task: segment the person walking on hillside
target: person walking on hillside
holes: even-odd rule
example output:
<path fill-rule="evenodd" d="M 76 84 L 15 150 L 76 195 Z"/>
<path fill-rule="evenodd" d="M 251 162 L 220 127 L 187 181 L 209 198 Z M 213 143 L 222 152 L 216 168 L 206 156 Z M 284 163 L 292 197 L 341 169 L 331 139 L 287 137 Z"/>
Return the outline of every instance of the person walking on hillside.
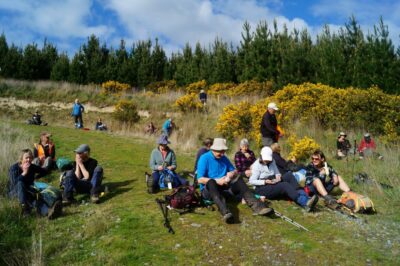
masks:
<path fill-rule="evenodd" d="M 278 142 L 278 141 L 280 134 L 278 127 L 277 118 L 276 120 L 275 112 L 279 110 L 276 104 L 272 102 L 268 104 L 267 110 L 264 114 L 261 123 L 260 129 L 262 136 L 262 145 L 265 146 L 269 146 L 274 143 Z"/>
<path fill-rule="evenodd" d="M 170 136 L 174 127 L 174 124 L 172 118 L 168 118 L 164 123 L 162 127 L 162 133 L 168 137 Z"/>
<path fill-rule="evenodd" d="M 84 107 L 79 101 L 79 99 L 75 99 L 74 106 L 73 104 L 72 114 L 70 114 L 74 117 L 75 123 L 75 128 L 83 128 L 83 120 L 82 116 L 84 111 Z"/>
<path fill-rule="evenodd" d="M 215 138 L 209 151 L 201 156 L 198 163 L 197 174 L 197 180 L 200 185 L 200 189 L 202 197 L 207 200 L 212 200 L 218 207 L 223 219 L 227 223 L 234 223 L 234 218 L 232 213 L 227 206 L 225 199 L 227 195 L 239 196 L 240 199 L 244 199 L 246 203 L 253 211 L 253 215 L 267 215 L 273 213 L 273 209 L 266 207 L 264 203 L 257 199 L 247 186 L 241 177 L 236 172 L 235 168 L 229 160 L 224 154 L 228 148 L 226 145 L 226 140 L 221 138 Z"/>
<path fill-rule="evenodd" d="M 55 153 L 56 153 L 54 144 L 50 139 L 51 134 L 46 132 L 42 132 L 40 135 L 40 139 L 39 142 L 34 144 L 34 153 L 33 151 L 34 158 L 32 163 L 41 167 L 49 171 L 54 167 L 55 157 Z"/>
<path fill-rule="evenodd" d="M 75 151 L 75 160 L 73 169 L 67 172 L 63 181 L 64 190 L 63 195 L 63 203 L 68 204 L 74 202 L 73 192 L 75 191 L 78 193 L 90 194 L 92 198 L 90 198 L 93 203 L 99 203 L 99 198 L 103 176 L 103 168 L 99 166 L 97 160 L 90 157 L 90 147 L 86 144 L 81 144 Z"/>
<path fill-rule="evenodd" d="M 207 102 L 207 96 L 206 92 L 202 89 L 199 94 L 199 99 L 201 102 L 203 106 L 205 106 Z"/>

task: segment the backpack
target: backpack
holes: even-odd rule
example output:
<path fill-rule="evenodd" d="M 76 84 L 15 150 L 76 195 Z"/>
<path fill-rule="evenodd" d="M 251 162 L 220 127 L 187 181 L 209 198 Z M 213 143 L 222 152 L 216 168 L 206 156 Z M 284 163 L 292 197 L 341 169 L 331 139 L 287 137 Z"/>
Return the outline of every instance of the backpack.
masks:
<path fill-rule="evenodd" d="M 194 186 L 181 186 L 179 187 L 174 189 L 174 191 L 169 195 L 165 196 L 165 201 L 170 204 L 169 205 L 171 208 L 176 209 L 192 209 L 198 206 L 199 206 L 200 202 L 199 197 L 196 191 Z"/>
<path fill-rule="evenodd" d="M 57 168 L 61 171 L 71 170 L 73 168 L 73 164 L 71 160 L 67 158 L 61 157 L 56 160 L 56 164 Z"/>
<path fill-rule="evenodd" d="M 47 215 L 49 219 L 53 219 L 59 217 L 62 213 L 62 194 L 61 190 L 55 187 L 42 182 L 34 182 L 34 188 L 36 189 L 37 193 L 36 197 L 38 202 L 36 207 L 38 212 L 43 216 Z M 56 207 L 55 209 L 55 205 L 57 205 Z"/>
<path fill-rule="evenodd" d="M 350 191 L 348 192 L 344 192 L 341 197 L 340 196 L 339 203 L 340 203 L 351 210 L 355 213 L 372 213 L 376 212 L 372 201 L 369 197 Z"/>

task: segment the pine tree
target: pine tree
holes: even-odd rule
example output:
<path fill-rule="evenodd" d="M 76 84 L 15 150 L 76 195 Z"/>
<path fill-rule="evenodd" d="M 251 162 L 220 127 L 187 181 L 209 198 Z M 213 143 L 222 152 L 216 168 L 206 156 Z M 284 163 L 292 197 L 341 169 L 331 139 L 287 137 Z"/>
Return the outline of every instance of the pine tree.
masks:
<path fill-rule="evenodd" d="M 32 43 L 34 44 L 28 44 L 25 48 L 23 54 L 23 58 L 21 66 L 21 78 L 29 80 L 37 80 L 40 78 L 41 60 L 41 53 L 39 49 L 38 48 L 36 43 Z"/>
<path fill-rule="evenodd" d="M 1 76 L 5 77 L 6 70 L 5 69 L 6 64 L 5 63 L 6 58 L 9 50 L 5 35 L 2 33 L 0 37 L 0 78 Z"/>
<path fill-rule="evenodd" d="M 69 74 L 69 81 L 72 82 L 80 84 L 86 84 L 87 82 L 87 68 L 85 63 L 86 59 L 84 53 L 81 48 L 75 55 L 71 62 Z"/>
<path fill-rule="evenodd" d="M 58 58 L 54 65 L 53 66 L 50 77 L 51 80 L 60 81 L 68 81 L 69 77 L 70 65 L 69 59 L 67 54 L 63 53 L 58 57 Z"/>
<path fill-rule="evenodd" d="M 157 37 L 155 43 L 155 45 L 151 54 L 151 62 L 152 80 L 150 81 L 162 81 L 164 78 L 164 70 L 166 62 L 166 56 L 163 48 L 159 45 Z"/>
<path fill-rule="evenodd" d="M 9 47 L 8 52 L 5 58 L 4 63 L 4 69 L 2 72 L 2 74 L 3 72 L 5 77 L 18 79 L 23 78 L 24 78 L 21 74 L 21 69 L 23 61 L 23 52 L 21 48 L 19 48 L 13 44 Z"/>

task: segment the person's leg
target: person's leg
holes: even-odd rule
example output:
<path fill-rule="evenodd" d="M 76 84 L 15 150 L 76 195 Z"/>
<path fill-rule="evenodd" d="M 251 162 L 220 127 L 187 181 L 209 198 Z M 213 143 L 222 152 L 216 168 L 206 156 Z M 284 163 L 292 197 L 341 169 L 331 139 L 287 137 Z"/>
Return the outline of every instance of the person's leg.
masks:
<path fill-rule="evenodd" d="M 40 161 L 39 157 L 37 157 L 32 160 L 32 164 L 34 164 L 38 166 L 40 166 Z"/>
<path fill-rule="evenodd" d="M 44 162 L 42 167 L 48 171 L 51 170 L 53 165 L 52 166 L 53 161 L 51 157 L 47 157 Z"/>
<path fill-rule="evenodd" d="M 212 200 L 217 206 L 220 212 L 223 216 L 227 214 L 227 213 L 231 213 L 226 204 L 226 200 L 225 199 L 222 195 L 221 190 L 215 180 L 216 179 L 210 179 L 206 184 L 202 192 L 202 195 L 204 199 Z"/>
<path fill-rule="evenodd" d="M 274 142 L 275 141 L 271 138 L 267 137 L 262 137 L 262 145 L 265 146 L 271 146 Z"/>
<path fill-rule="evenodd" d="M 313 188 L 314 192 L 319 194 L 324 198 L 326 206 L 330 206 L 334 208 L 337 206 L 337 202 L 336 201 L 333 197 L 328 194 L 334 187 L 333 182 L 326 184 L 326 188 L 324 185 L 321 180 L 317 178 L 316 180 L 315 178 L 310 186 L 310 188 Z"/>
<path fill-rule="evenodd" d="M 66 172 L 65 177 L 63 181 L 64 190 L 63 193 L 63 201 L 68 201 L 73 200 L 73 191 L 77 181 L 78 180 L 73 170 L 70 170 Z"/>
<path fill-rule="evenodd" d="M 152 175 L 153 179 L 153 191 L 158 191 L 160 188 L 159 184 L 160 176 L 160 172 L 158 171 L 153 171 Z"/>
<path fill-rule="evenodd" d="M 93 174 L 93 176 L 91 180 L 91 189 L 90 194 L 98 197 L 101 191 L 101 185 L 103 177 L 103 169 L 101 166 L 97 166 L 94 171 Z"/>
<path fill-rule="evenodd" d="M 300 188 L 299 184 L 296 179 L 292 172 L 289 172 L 285 173 L 282 177 L 282 181 L 285 182 L 289 183 L 292 187 L 296 190 Z"/>
<path fill-rule="evenodd" d="M 324 197 L 324 195 L 325 197 L 328 193 L 325 188 L 323 184 L 319 178 L 317 178 L 313 180 L 312 184 L 319 194 Z"/>
<path fill-rule="evenodd" d="M 79 120 L 78 122 L 78 116 L 74 115 L 74 117 L 75 127 L 78 128 L 78 124 Z"/>
<path fill-rule="evenodd" d="M 338 176 L 338 179 L 339 187 L 343 192 L 347 192 L 351 190 L 350 189 L 346 182 L 345 182 L 341 176 Z"/>

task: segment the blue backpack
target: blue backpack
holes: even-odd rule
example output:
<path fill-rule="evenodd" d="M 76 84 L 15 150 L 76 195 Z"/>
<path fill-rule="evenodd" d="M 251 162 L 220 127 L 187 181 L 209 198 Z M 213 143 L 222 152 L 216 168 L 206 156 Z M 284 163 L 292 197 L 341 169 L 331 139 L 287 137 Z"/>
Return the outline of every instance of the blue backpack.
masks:
<path fill-rule="evenodd" d="M 159 183 L 160 189 L 170 189 L 178 187 L 180 184 L 177 174 L 172 171 L 168 169 L 164 169 L 162 172 L 162 174 L 160 176 Z"/>

